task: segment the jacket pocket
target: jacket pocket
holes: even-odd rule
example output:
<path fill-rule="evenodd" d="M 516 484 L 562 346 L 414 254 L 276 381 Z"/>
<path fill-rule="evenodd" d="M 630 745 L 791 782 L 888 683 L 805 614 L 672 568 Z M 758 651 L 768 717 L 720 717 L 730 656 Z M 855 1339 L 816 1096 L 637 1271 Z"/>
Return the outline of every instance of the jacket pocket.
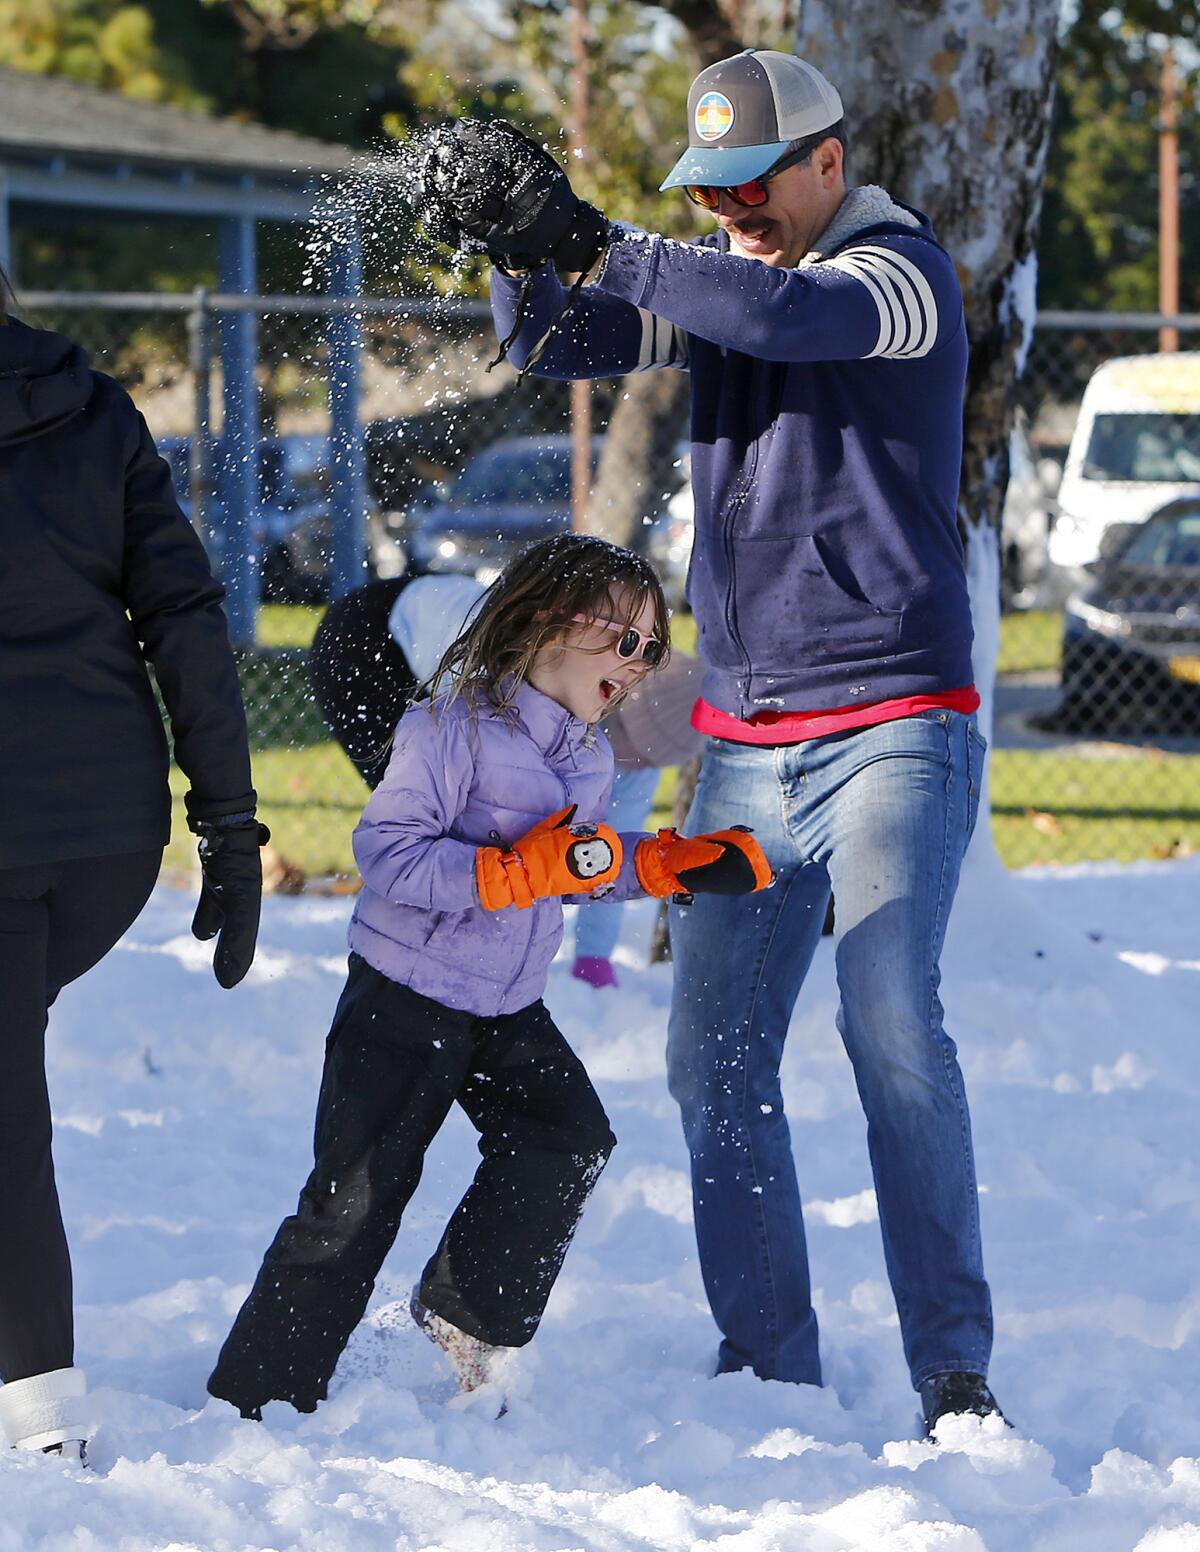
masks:
<path fill-rule="evenodd" d="M 869 597 L 842 557 L 835 555 L 814 535 L 795 535 L 786 538 L 743 542 L 737 550 L 738 626 L 755 668 L 794 670 L 798 658 L 815 663 L 858 663 L 898 651 L 902 609 L 887 607 Z"/>

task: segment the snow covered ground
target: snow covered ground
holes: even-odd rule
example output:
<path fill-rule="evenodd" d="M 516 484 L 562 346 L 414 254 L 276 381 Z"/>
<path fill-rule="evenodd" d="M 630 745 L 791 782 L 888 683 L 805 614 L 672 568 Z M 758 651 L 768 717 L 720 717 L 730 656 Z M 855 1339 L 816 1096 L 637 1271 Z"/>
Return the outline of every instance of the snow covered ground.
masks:
<path fill-rule="evenodd" d="M 964 1422 L 940 1451 L 921 1444 L 884 1271 L 859 1107 L 834 1027 L 832 956 L 826 941 L 793 1028 L 785 1083 L 808 1218 L 828 1385 L 821 1391 L 709 1374 L 717 1343 L 697 1273 L 680 1128 L 662 1078 L 669 969 L 640 970 L 649 907 L 626 912 L 621 990 L 596 995 L 556 965 L 547 1000 L 595 1076 L 620 1139 L 499 1422 L 492 1397 L 453 1398 L 440 1357 L 408 1323 L 403 1299 L 474 1165 L 473 1133 L 457 1115 L 439 1140 L 370 1310 L 341 1364 L 330 1400 L 311 1418 L 276 1403 L 259 1426 L 205 1396 L 204 1379 L 271 1234 L 304 1180 L 324 1033 L 343 978 L 346 899 L 267 900 L 258 963 L 241 990 L 220 993 L 188 931 L 192 897 L 163 887 L 122 945 L 54 1010 L 50 1043 L 60 1185 L 75 1256 L 79 1359 L 90 1375 L 93 1471 L 72 1476 L 53 1460 L 0 1452 L 0 1552 L 266 1552 L 543 1552 L 850 1552 L 1192 1552 L 1200 1542 L 1200 861 L 978 877 L 964 890 L 947 955 L 945 999 L 973 1101 L 987 1256 L 999 1328 L 992 1383 L 1018 1429 Z"/>

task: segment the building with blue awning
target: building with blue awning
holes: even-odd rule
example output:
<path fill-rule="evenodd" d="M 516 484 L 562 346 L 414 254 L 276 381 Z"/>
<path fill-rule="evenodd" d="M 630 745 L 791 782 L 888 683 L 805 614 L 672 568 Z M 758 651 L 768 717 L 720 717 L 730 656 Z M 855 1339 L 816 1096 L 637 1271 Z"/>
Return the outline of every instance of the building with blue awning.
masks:
<path fill-rule="evenodd" d="M 343 146 L 193 110 L 139 101 L 67 80 L 0 67 L 0 262 L 12 274 L 13 231 L 45 220 L 49 213 L 130 217 L 145 225 L 151 242 L 155 220 L 193 218 L 215 232 L 217 285 L 221 296 L 253 297 L 258 291 L 258 223 L 311 222 L 319 206 L 323 224 L 334 228 L 326 272 L 329 293 L 343 298 L 361 291 L 361 252 L 356 225 L 349 207 L 339 222 L 335 192 L 339 179 L 352 174 L 361 155 Z M 223 459 L 218 473 L 220 501 L 226 525 L 223 562 L 232 632 L 236 640 L 252 640 L 256 592 L 251 570 L 249 515 L 256 499 L 258 420 L 255 368 L 258 355 L 258 315 L 251 305 L 226 311 L 220 316 L 219 347 L 223 373 Z M 362 550 L 365 482 L 357 414 L 361 331 L 347 310 L 328 319 L 331 432 L 337 471 L 331 501 L 342 579 L 348 585 Z"/>

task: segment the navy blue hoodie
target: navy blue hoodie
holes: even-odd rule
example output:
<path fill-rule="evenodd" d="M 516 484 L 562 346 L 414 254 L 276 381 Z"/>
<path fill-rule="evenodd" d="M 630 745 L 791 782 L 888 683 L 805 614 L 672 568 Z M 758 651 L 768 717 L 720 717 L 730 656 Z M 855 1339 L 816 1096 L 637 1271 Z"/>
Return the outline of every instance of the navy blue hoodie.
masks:
<path fill-rule="evenodd" d="M 743 720 L 760 711 L 817 711 L 958 689 L 972 684 L 971 621 L 957 513 L 967 343 L 958 275 L 926 218 L 871 188 L 851 191 L 813 253 L 795 268 L 778 269 L 730 252 L 724 232 L 691 244 L 618 227 L 599 275 L 555 328 L 565 291 L 549 266 L 533 274 L 527 316 L 511 354 L 518 366 L 545 339 L 535 372 L 551 377 L 601 377 L 664 365 L 690 371 L 695 538 L 688 592 L 707 673 L 701 693 L 710 704 Z M 496 271 L 492 283 L 493 313 L 501 338 L 512 328 L 519 282 Z"/>

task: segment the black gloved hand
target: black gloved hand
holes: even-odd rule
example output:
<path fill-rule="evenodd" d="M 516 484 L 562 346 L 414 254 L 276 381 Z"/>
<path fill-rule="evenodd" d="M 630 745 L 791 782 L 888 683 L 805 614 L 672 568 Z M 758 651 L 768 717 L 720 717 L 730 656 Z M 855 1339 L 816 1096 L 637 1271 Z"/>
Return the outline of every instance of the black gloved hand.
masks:
<path fill-rule="evenodd" d="M 270 838 L 269 829 L 250 816 L 236 816 L 234 823 L 190 818 L 189 827 L 199 836 L 199 856 L 203 875 L 201 892 L 191 929 L 196 938 L 205 942 L 219 934 L 213 962 L 214 976 L 225 990 L 239 984 L 253 962 L 260 916 L 262 885 L 261 848 Z"/>
<path fill-rule="evenodd" d="M 417 148 L 417 179 L 422 203 L 418 218 L 433 240 L 482 252 L 512 268 L 534 268 L 549 258 L 557 268 L 579 273 L 587 271 L 607 246 L 609 225 L 603 214 L 575 196 L 565 173 L 552 156 L 527 136 L 502 121 L 487 123 L 466 118 L 431 130 Z"/>

